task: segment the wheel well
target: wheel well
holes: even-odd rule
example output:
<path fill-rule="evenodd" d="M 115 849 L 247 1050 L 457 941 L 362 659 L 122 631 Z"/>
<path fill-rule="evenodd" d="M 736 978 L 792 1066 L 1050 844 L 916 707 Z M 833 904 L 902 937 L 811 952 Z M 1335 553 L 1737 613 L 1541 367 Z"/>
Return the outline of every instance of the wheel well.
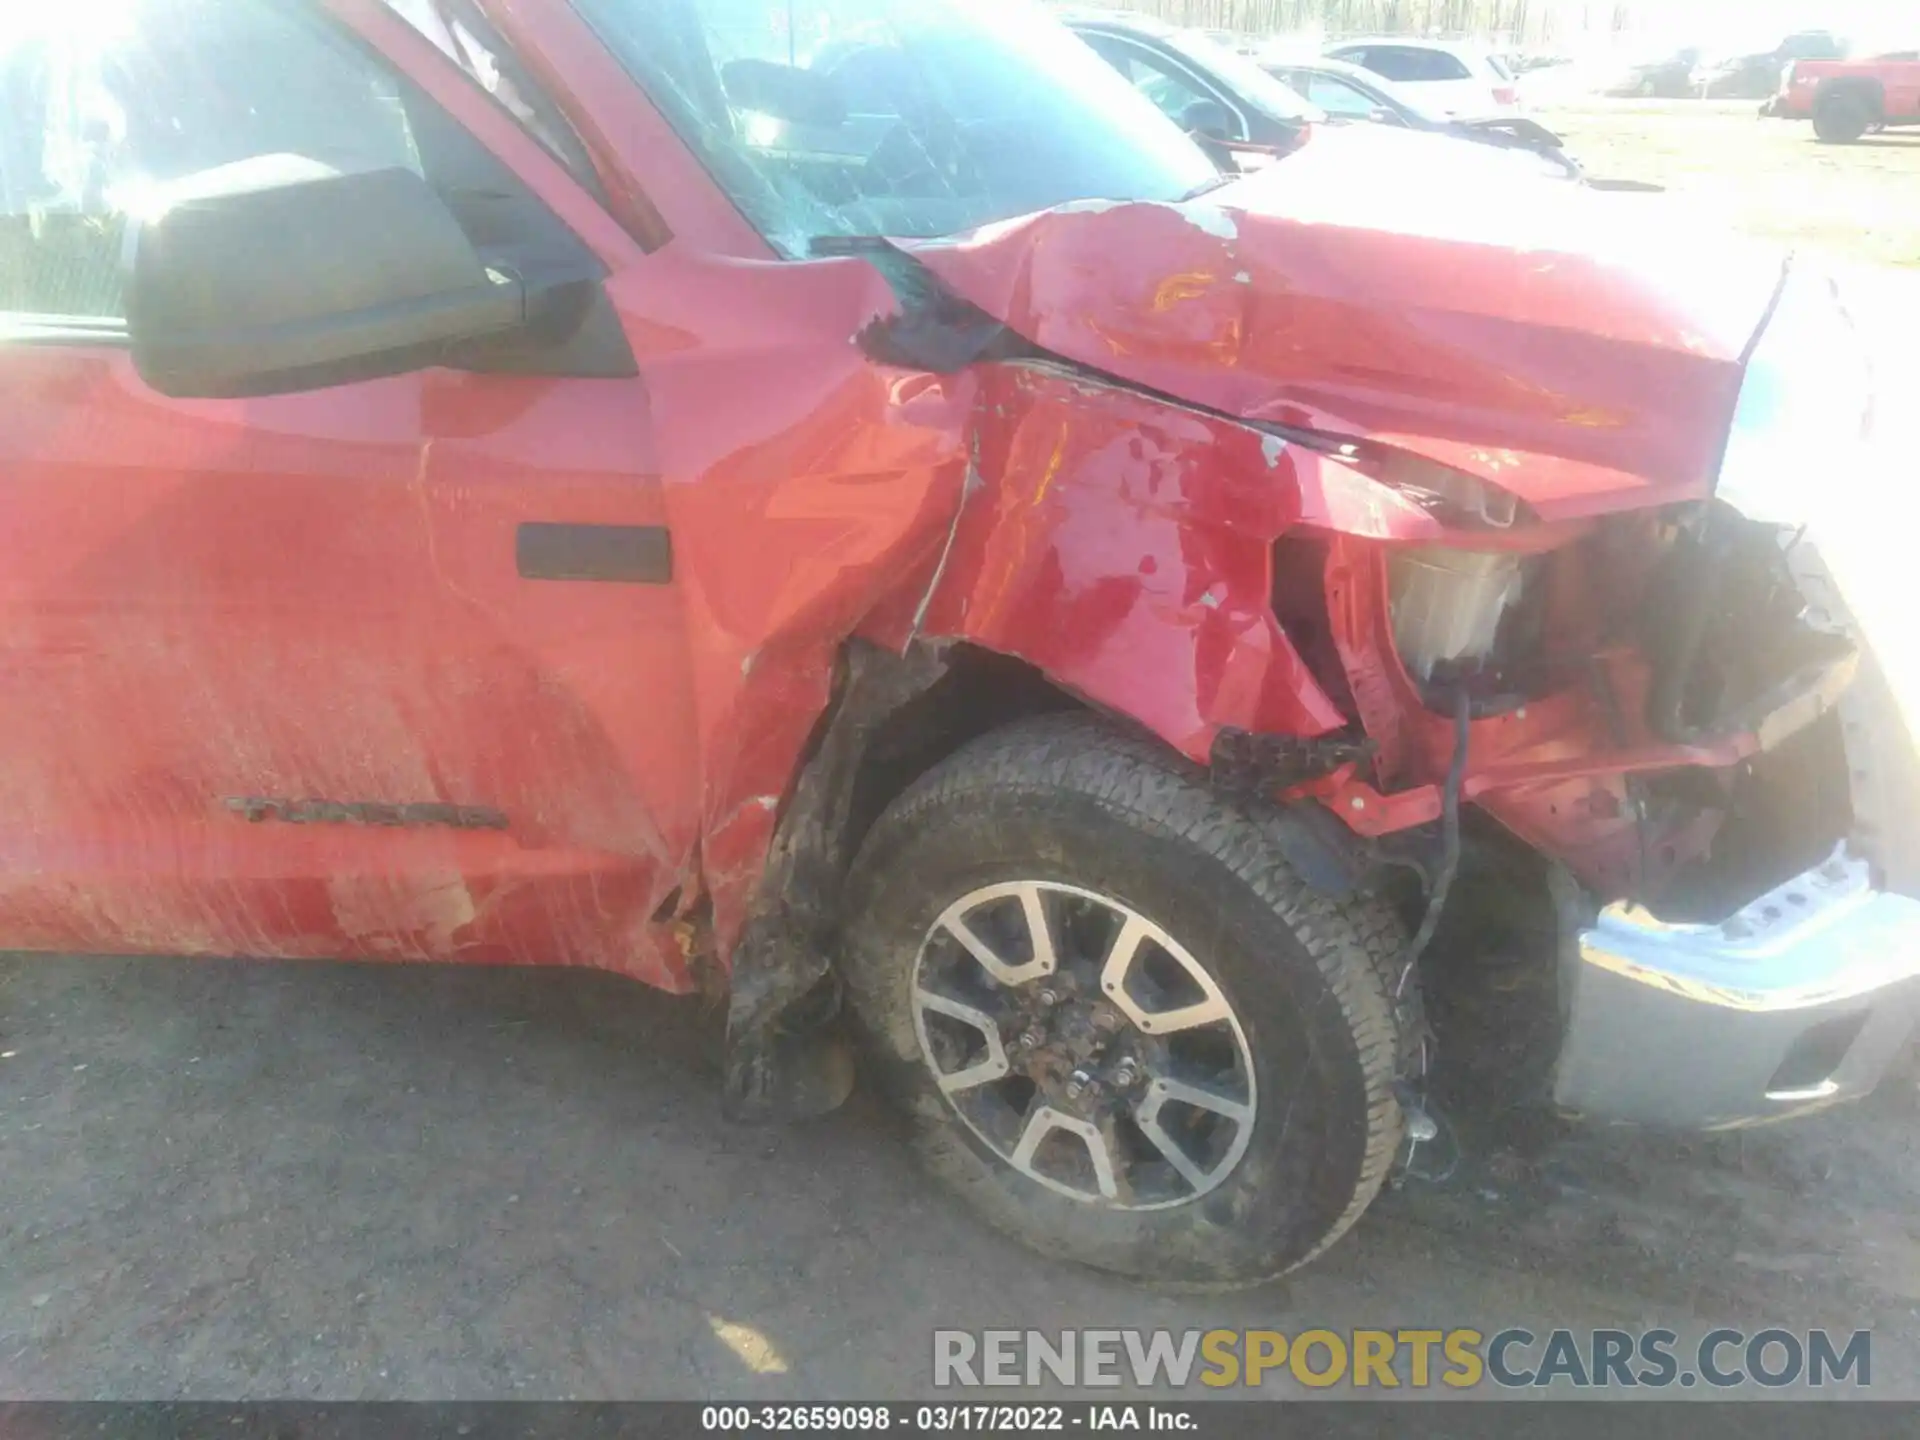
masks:
<path fill-rule="evenodd" d="M 972 741 L 1006 725 L 1043 714 L 1092 708 L 1046 678 L 1040 671 L 1022 661 L 968 645 L 955 645 L 943 652 L 944 671 L 938 680 L 892 711 L 875 727 L 853 778 L 852 796 L 837 849 L 848 862 L 887 806 L 919 778 Z"/>
<path fill-rule="evenodd" d="M 888 806 L 918 779 L 974 741 L 1016 722 L 1064 712 L 1101 715 L 1113 729 L 1134 733 L 1157 748 L 1165 743 L 1128 717 L 1099 709 L 1021 660 L 961 643 L 941 648 L 935 678 L 915 684 L 910 673 L 928 662 L 929 655 L 913 653 L 902 659 L 866 648 L 855 670 L 858 675 L 828 730 L 862 730 L 863 738 L 841 776 L 848 793 L 842 810 L 818 838 L 836 892 L 866 837 Z M 1316 804 L 1282 808 L 1243 795 L 1234 801 L 1253 810 L 1308 885 L 1336 897 L 1346 896 L 1374 876 L 1381 866 L 1345 826 Z"/>
<path fill-rule="evenodd" d="M 1816 93 L 1816 105 L 1838 96 L 1864 101 L 1870 114 L 1876 121 L 1884 117 L 1884 89 L 1879 81 L 1863 77 L 1846 77 L 1826 81 Z"/>
<path fill-rule="evenodd" d="M 839 992 L 832 959 L 838 951 L 843 892 L 856 852 L 888 806 L 920 777 L 976 739 L 1016 722 L 1058 712 L 1092 712 L 1095 708 L 1022 661 L 962 644 L 910 647 L 903 656 L 857 640 L 844 653 L 835 703 L 819 727 L 786 804 L 731 956 L 722 1110 L 732 1119 L 761 1119 L 823 1113 L 844 1097 L 835 1028 Z M 1262 803 L 1259 815 L 1306 883 L 1337 897 L 1353 893 L 1365 871 L 1339 821 L 1314 805 L 1286 811 Z"/>
<path fill-rule="evenodd" d="M 1551 863 L 1484 816 L 1470 815 L 1466 824 L 1460 871 L 1432 943 L 1421 959 L 1421 990 L 1435 1050 L 1428 1079 L 1430 1097 L 1454 1125 L 1459 1140 L 1473 1151 L 1485 1151 L 1503 1145 L 1525 1150 L 1553 1129 L 1550 1107 L 1552 1075 L 1562 1041 L 1562 916 L 1558 911 Z M 1403 914 L 1418 919 L 1417 896 L 1402 894 Z"/>
<path fill-rule="evenodd" d="M 918 777 L 976 737 L 1018 719 L 1082 705 L 1025 664 L 965 646 L 911 647 L 903 656 L 857 640 L 843 654 L 835 702 L 818 729 L 786 804 L 731 956 L 722 1110 L 732 1119 L 763 1119 L 824 1113 L 845 1097 L 844 1050 L 833 1034 L 839 991 L 831 972 L 843 884 L 856 849 L 888 804 Z"/>

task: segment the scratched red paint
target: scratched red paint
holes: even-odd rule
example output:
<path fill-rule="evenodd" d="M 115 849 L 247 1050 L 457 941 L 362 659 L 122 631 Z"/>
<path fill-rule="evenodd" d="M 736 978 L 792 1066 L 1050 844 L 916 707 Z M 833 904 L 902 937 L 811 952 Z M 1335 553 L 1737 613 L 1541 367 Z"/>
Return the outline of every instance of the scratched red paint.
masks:
<path fill-rule="evenodd" d="M 900 641 L 939 570 L 919 631 L 1024 658 L 1073 694 L 1135 719 L 1199 760 L 1223 726 L 1314 736 L 1362 721 L 1389 749 L 1381 784 L 1419 791 L 1403 823 L 1426 820 L 1448 727 L 1413 696 L 1386 629 L 1380 543 L 1449 538 L 1435 519 L 1350 467 L 1258 433 L 1229 415 L 1369 438 L 1485 477 L 1555 522 L 1703 495 L 1772 280 L 1764 259 L 1629 266 L 1540 227 L 1531 249 L 1387 217 L 1377 196 L 1343 219 L 1338 193 L 1361 192 L 1331 131 L 1270 172 L 1188 207 L 1089 207 L 1045 214 L 961 242 L 907 247 L 949 285 L 1056 355 L 1189 401 L 1174 404 L 1047 365 L 982 365 L 945 378 L 874 365 L 852 338 L 897 302 L 863 260 L 777 261 L 566 6 L 497 0 L 486 8 L 579 128 L 609 201 L 598 200 L 376 0 L 335 0 L 334 8 L 516 171 L 594 249 L 642 373 L 628 382 L 437 371 L 265 400 L 174 401 L 149 391 L 116 349 L 13 347 L 0 374 L 11 419 L 0 431 L 7 565 L 0 574 L 0 943 L 3 947 L 584 964 L 683 990 L 695 980 L 667 921 L 708 905 L 724 963 L 844 644 L 856 632 Z M 514 572 L 515 526 L 530 520 L 669 527 L 676 579 L 659 586 L 530 585 Z M 1560 816 L 1563 798 L 1621 791 L 1617 773 L 1484 791 L 1478 803 L 1606 888 L 1620 888 L 1621 813 Z M 1327 584 L 1358 716 L 1332 698 L 1273 612 L 1274 541 L 1298 530 L 1332 537 Z M 513 817 L 506 833 L 249 824 L 222 804 L 234 795 L 488 805 Z M 1648 737 L 1608 738 L 1592 699 L 1572 692 L 1474 729 L 1476 767 L 1628 751 Z M 1629 655 L 1613 665 L 1631 713 L 1645 668 Z M 1339 812 L 1364 789 L 1347 773 L 1325 795 Z"/>
<path fill-rule="evenodd" d="M 1029 661 L 1090 699 L 1129 714 L 1199 759 L 1221 726 L 1318 735 L 1346 723 L 1297 655 L 1272 613 L 1272 543 L 1297 517 L 1297 492 L 1265 460 L 1259 435 L 1238 426 L 1034 369 L 1008 367 L 983 376 L 982 493 L 968 507 L 925 625 L 929 634 L 959 637 Z"/>

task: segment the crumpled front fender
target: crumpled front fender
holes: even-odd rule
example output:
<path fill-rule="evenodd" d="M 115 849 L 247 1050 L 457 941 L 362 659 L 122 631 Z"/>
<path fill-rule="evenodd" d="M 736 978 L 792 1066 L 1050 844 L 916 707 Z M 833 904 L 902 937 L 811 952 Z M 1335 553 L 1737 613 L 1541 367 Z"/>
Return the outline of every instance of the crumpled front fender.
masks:
<path fill-rule="evenodd" d="M 983 366 L 967 491 L 946 555 L 915 628 L 920 637 L 958 639 L 1022 659 L 1094 705 L 1132 717 L 1196 760 L 1205 760 L 1221 728 L 1313 736 L 1348 724 L 1272 614 L 1273 541 L 1303 517 L 1297 466 L 1317 461 L 1249 428 L 1044 364 Z"/>

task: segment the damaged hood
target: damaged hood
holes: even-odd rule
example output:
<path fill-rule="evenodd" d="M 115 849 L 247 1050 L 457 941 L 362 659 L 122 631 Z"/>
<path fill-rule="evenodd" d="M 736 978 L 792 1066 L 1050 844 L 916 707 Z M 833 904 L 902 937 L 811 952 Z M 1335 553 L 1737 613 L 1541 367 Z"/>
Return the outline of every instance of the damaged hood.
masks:
<path fill-rule="evenodd" d="M 1521 498 L 1549 521 L 1700 498 L 1710 493 L 1740 389 L 1743 363 L 1782 282 L 1784 252 L 1688 224 L 1658 196 L 1605 193 L 1518 172 L 1507 155 L 1440 137 L 1355 125 L 1317 128 L 1283 161 L 1186 204 L 1080 202 L 944 240 L 897 242 L 953 291 L 1037 347 L 1088 369 L 1246 420 L 1391 446 L 1480 478 Z"/>

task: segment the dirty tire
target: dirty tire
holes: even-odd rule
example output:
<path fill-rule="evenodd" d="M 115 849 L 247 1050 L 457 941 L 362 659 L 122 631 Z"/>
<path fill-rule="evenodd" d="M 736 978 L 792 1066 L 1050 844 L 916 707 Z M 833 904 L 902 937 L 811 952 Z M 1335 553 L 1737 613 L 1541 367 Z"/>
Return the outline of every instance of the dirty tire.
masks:
<path fill-rule="evenodd" d="M 1290 868 L 1266 825 L 1214 797 L 1198 770 L 1156 744 L 1084 716 L 1051 716 L 986 735 L 921 778 L 886 811 L 864 843 L 849 884 L 843 964 L 854 1009 L 869 1042 L 875 1082 L 908 1116 L 924 1163 L 997 1227 L 1042 1253 L 1159 1284 L 1213 1288 L 1261 1283 L 1314 1260 L 1358 1219 L 1384 1182 L 1402 1136 L 1402 1114 L 1391 1089 L 1415 1041 L 1408 996 L 1393 1000 L 1408 937 L 1389 905 L 1369 895 L 1333 900 L 1309 888 Z M 957 899 L 985 886 L 1025 879 L 1074 886 L 1120 901 L 1176 938 L 1219 986 L 1243 1029 L 1259 1097 L 1243 1157 L 1213 1191 L 1165 1209 L 1127 1209 L 1055 1193 L 1016 1169 L 958 1117 L 921 1053 L 912 995 L 920 948 L 935 920 Z"/>
<path fill-rule="evenodd" d="M 1816 137 L 1824 143 L 1851 143 L 1859 140 L 1871 126 L 1872 119 L 1863 101 L 1847 93 L 1836 93 L 1821 97 L 1814 107 L 1813 122 Z"/>

